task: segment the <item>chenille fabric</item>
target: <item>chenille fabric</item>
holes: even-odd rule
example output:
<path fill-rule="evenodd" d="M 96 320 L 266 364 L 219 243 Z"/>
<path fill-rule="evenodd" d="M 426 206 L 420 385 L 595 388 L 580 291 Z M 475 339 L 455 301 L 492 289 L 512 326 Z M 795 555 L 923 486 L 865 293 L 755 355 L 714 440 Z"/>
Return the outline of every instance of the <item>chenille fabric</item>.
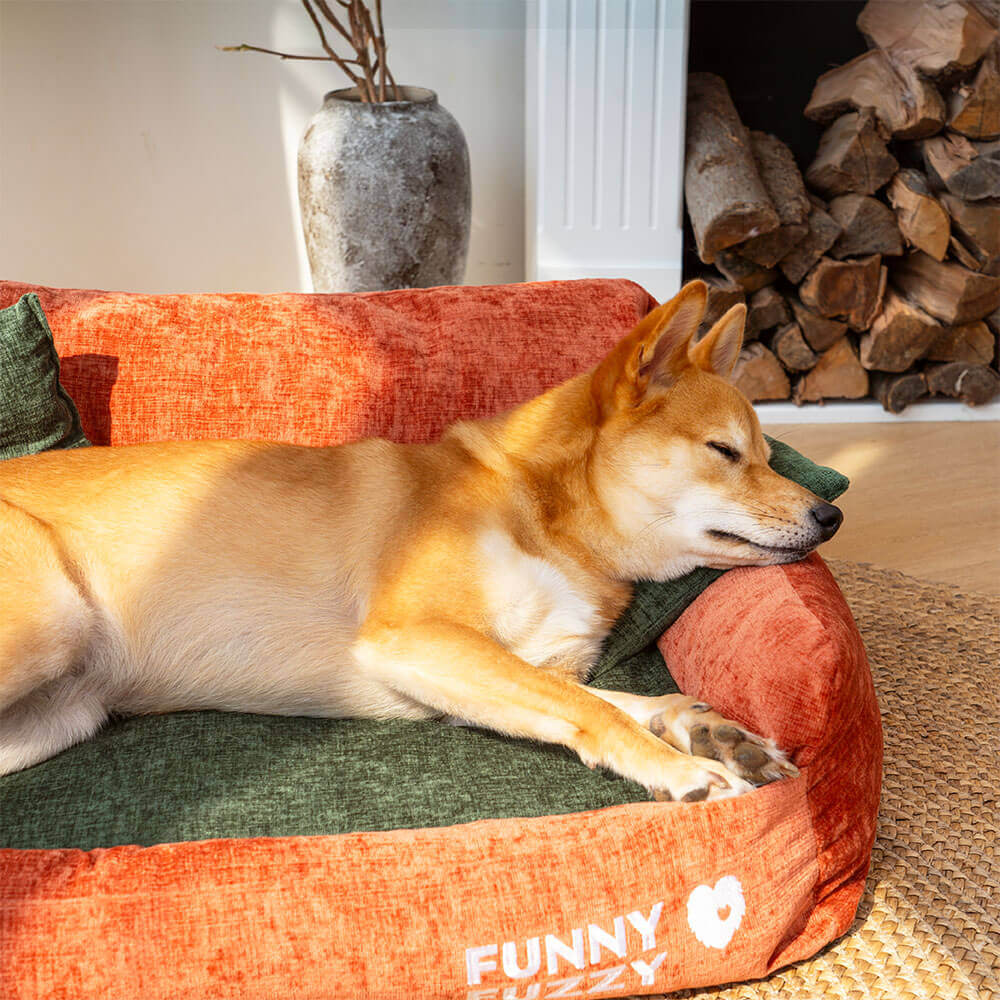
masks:
<path fill-rule="evenodd" d="M 755 978 L 816 951 L 849 927 L 864 885 L 878 802 L 881 747 L 878 711 L 862 645 L 837 588 L 821 560 L 815 555 L 799 565 L 727 573 L 695 601 L 668 632 L 661 646 L 684 689 L 710 698 L 738 720 L 794 748 L 803 774 L 736 799 L 692 805 L 642 802 L 564 815 L 488 820 L 456 826 L 311 837 L 226 839 L 92 850 L 0 850 L 0 988 L 12 1000 L 60 997 L 248 998 L 429 997 L 522 997 L 533 984 L 550 993 L 575 977 L 578 989 L 621 997 Z M 522 968 L 529 968 L 529 941 L 547 945 L 552 934 L 575 958 L 553 949 L 554 973 L 545 960 L 527 979 L 512 978 L 501 963 L 506 942 Z M 591 924 L 613 938 L 620 928 L 623 954 L 588 947 Z M 637 913 L 658 920 L 647 940 L 627 917 Z M 640 970 L 660 960 L 648 984 Z M 755 602 L 774 598 L 774 613 Z M 734 654 L 723 637 L 741 643 Z M 754 673 L 738 666 L 745 655 Z M 616 974 L 608 990 L 595 988 Z"/>
<path fill-rule="evenodd" d="M 46 288 L 0 281 L 0 309 L 28 292 L 36 292 L 48 319 L 63 366 L 63 382 L 83 416 L 84 428 L 93 444 L 126 444 L 144 441 L 243 437 L 323 446 L 375 435 L 406 442 L 431 440 L 456 419 L 485 416 L 507 409 L 595 363 L 654 304 L 647 292 L 629 281 L 591 281 L 453 288 L 339 295 L 247 294 L 150 295 Z"/>
<path fill-rule="evenodd" d="M 878 799 L 880 729 L 863 647 L 843 599 L 818 556 L 794 566 L 728 573 L 713 583 L 704 577 L 660 619 L 653 590 L 633 625 L 612 635 L 598 683 L 616 687 L 618 670 L 665 690 L 670 680 L 651 641 L 675 617 L 660 646 L 681 689 L 712 698 L 722 711 L 792 747 L 803 774 L 734 800 L 697 804 L 651 804 L 642 790 L 603 772 L 589 772 L 568 754 L 469 730 L 434 727 L 435 739 L 406 757 L 398 724 L 357 737 L 369 771 L 344 778 L 330 720 L 280 720 L 195 713 L 128 722 L 0 785 L 0 821 L 16 838 L 0 851 L 0 994 L 6 998 L 183 998 L 541 996 L 558 989 L 619 997 L 756 977 L 816 950 L 847 927 L 859 899 Z M 0 284 L 0 308 L 36 291 L 51 324 L 66 386 L 93 441 L 101 444 L 170 438 L 253 437 L 326 445 L 378 433 L 399 440 L 429 440 L 454 419 L 498 412 L 595 363 L 653 304 L 646 293 L 629 282 L 587 281 L 339 296 L 149 296 Z M 400 774 L 410 786 L 394 796 L 391 819 L 375 817 L 372 801 Z M 506 787 L 508 807 L 482 813 L 492 787 Z M 843 478 L 819 469 L 814 489 L 843 490 Z M 349 815 L 334 819 L 339 796 Z"/>

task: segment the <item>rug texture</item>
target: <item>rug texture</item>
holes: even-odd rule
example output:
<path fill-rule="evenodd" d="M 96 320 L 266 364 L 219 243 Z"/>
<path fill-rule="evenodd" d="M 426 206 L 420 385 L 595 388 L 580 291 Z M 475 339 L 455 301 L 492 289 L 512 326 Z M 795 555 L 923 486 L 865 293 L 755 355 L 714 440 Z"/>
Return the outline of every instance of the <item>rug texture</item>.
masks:
<path fill-rule="evenodd" d="M 996 1000 L 1000 995 L 1000 797 L 995 775 L 1000 729 L 1000 598 L 967 593 L 870 566 L 830 560 L 830 566 L 851 607 L 867 647 L 884 724 L 884 781 L 877 839 L 865 893 L 851 931 L 813 958 L 790 967 L 764 981 L 708 990 L 686 990 L 670 996 L 730 1000 L 804 1000 L 848 998 L 852 1000 Z"/>

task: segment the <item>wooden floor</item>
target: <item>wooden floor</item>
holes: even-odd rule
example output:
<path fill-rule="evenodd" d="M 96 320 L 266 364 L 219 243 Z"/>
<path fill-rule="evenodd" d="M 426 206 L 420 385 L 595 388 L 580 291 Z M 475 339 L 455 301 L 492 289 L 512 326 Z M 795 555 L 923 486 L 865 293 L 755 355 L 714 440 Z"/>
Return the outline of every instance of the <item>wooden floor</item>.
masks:
<path fill-rule="evenodd" d="M 801 425 L 764 426 L 769 435 L 781 439 L 821 464 L 833 466 L 850 477 L 852 486 L 839 502 L 846 519 L 837 536 L 821 548 L 821 554 L 900 570 L 912 576 L 947 583 L 966 591 L 1000 594 L 1000 422 L 954 422 L 944 423 Z"/>

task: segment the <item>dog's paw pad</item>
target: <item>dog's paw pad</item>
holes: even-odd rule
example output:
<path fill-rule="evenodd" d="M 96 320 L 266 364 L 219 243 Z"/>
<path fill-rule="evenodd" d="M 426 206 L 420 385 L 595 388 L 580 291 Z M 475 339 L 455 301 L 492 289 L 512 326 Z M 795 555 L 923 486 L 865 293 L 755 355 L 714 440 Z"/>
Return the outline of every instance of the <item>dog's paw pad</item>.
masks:
<path fill-rule="evenodd" d="M 694 756 L 721 763 L 737 778 L 756 787 L 787 777 L 797 776 L 799 771 L 777 747 L 774 742 L 750 733 L 699 702 L 689 705 L 679 712 L 668 710 L 661 712 L 650 720 L 649 727 L 653 733 L 686 750 Z"/>

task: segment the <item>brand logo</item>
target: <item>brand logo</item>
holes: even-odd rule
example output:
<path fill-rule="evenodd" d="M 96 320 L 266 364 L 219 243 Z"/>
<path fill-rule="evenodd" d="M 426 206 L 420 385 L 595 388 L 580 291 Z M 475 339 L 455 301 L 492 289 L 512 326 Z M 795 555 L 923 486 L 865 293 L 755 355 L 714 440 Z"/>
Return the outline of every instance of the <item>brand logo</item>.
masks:
<path fill-rule="evenodd" d="M 470 988 L 465 1000 L 551 1000 L 617 991 L 623 993 L 654 985 L 668 952 L 663 949 L 664 929 L 659 927 L 665 904 L 659 900 L 647 912 L 641 909 L 569 930 L 471 947 L 465 950 L 466 982 Z M 741 884 L 737 878 L 728 874 L 712 885 L 697 885 L 687 899 L 687 925 L 699 943 L 707 948 L 725 950 L 741 925 L 747 908 Z M 658 927 L 661 950 L 657 950 Z M 606 963 L 618 960 L 616 964 L 607 968 Z"/>
<path fill-rule="evenodd" d="M 687 905 L 687 917 L 689 926 L 699 942 L 707 947 L 725 949 L 741 923 L 746 908 L 741 884 L 733 875 L 719 878 L 714 887 L 699 885 L 690 894 Z"/>
<path fill-rule="evenodd" d="M 648 913 L 637 910 L 613 918 L 610 924 L 589 923 L 561 935 L 550 933 L 521 940 L 489 944 L 468 948 L 465 953 L 467 982 L 471 989 L 466 1000 L 542 1000 L 611 991 L 623 983 L 646 986 L 654 985 L 657 970 L 667 956 L 665 951 L 642 957 L 629 957 L 653 951 L 656 946 L 656 931 L 663 909 L 663 901 L 654 904 Z M 482 987 L 484 975 L 494 979 L 501 975 L 509 982 L 535 978 L 541 975 L 557 978 L 525 986 L 523 992 L 516 986 Z M 611 968 L 592 969 L 613 958 L 626 960 Z"/>

